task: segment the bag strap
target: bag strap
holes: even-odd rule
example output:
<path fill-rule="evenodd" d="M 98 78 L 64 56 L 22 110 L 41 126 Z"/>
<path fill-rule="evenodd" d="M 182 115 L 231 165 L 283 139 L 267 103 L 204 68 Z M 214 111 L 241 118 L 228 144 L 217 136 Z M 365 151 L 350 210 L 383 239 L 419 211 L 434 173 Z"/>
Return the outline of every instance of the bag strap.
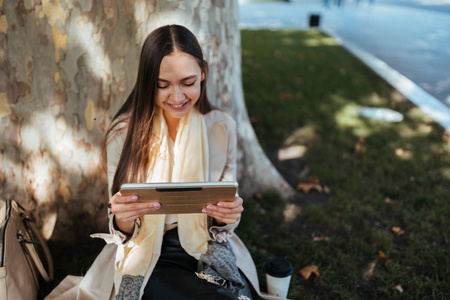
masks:
<path fill-rule="evenodd" d="M 24 243 L 39 272 L 45 281 L 48 282 L 54 278 L 54 270 L 53 261 L 49 250 L 47 245 L 46 245 L 45 241 L 36 226 L 35 222 L 27 218 L 26 220 L 28 228 L 32 231 L 37 238 L 39 243 L 40 244 L 47 263 L 48 269 L 48 273 L 46 270 L 39 256 L 36 251 L 34 243 Z"/>
<path fill-rule="evenodd" d="M 53 261 L 51 256 L 50 251 L 43 238 L 34 221 L 28 218 L 24 210 L 21 214 L 22 219 L 27 229 L 31 231 L 36 238 L 42 250 L 46 260 L 48 268 L 48 273 L 45 268 L 37 252 L 35 243 L 31 237 L 31 241 L 29 241 L 22 237 L 20 240 L 24 245 L 26 250 L 30 256 L 34 263 L 34 264 L 44 280 L 48 282 L 54 278 L 54 270 Z M 19 207 L 23 210 L 23 209 L 18 203 L 14 201 Z"/>

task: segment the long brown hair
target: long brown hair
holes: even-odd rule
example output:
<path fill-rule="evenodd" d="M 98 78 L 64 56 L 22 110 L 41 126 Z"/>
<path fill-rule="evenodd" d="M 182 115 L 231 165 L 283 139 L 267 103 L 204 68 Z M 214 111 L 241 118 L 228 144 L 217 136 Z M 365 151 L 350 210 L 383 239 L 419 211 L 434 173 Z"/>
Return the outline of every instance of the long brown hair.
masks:
<path fill-rule="evenodd" d="M 195 105 L 198 111 L 203 114 L 210 112 L 213 108 L 207 97 L 206 90 L 206 80 L 208 73 L 208 65 L 204 59 L 201 47 L 193 33 L 183 26 L 177 25 L 166 25 L 155 30 L 149 34 L 144 43 L 141 52 L 138 73 L 136 83 L 132 91 L 123 105 L 115 115 L 110 126 L 105 135 L 105 140 L 103 144 L 103 153 L 106 158 L 106 144 L 115 137 L 115 133 L 121 130 L 119 124 L 126 124 L 127 132 L 121 155 L 116 170 L 111 189 L 112 196 L 118 192 L 122 183 L 144 181 L 147 176 L 152 138 L 153 120 L 155 112 L 155 99 L 160 66 L 162 59 L 176 50 L 192 55 L 198 63 L 200 68 L 205 74 L 205 78 L 201 83 L 201 91 L 199 99 Z"/>

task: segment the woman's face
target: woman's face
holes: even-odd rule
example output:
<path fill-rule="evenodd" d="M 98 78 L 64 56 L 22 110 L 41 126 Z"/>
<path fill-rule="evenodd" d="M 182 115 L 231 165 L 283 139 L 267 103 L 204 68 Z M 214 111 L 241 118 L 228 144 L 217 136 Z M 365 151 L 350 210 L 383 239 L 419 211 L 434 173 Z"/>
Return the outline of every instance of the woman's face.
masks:
<path fill-rule="evenodd" d="M 176 51 L 164 57 L 161 62 L 158 80 L 158 85 L 156 95 L 156 104 L 163 109 L 164 116 L 166 120 L 171 119 L 179 119 L 186 115 L 199 99 L 201 88 L 201 81 L 203 81 L 205 76 L 195 58 L 189 54 L 180 51 Z"/>

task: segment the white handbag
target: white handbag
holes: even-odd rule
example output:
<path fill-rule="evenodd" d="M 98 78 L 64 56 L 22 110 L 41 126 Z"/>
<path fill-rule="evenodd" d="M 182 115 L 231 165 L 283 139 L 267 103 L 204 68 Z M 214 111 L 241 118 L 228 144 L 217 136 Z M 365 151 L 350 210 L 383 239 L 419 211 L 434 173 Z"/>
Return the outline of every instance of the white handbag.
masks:
<path fill-rule="evenodd" d="M 53 277 L 53 264 L 49 250 L 35 224 L 27 215 L 25 211 L 17 202 L 10 200 L 5 201 L 0 199 L 0 300 L 36 300 L 39 286 L 39 273 L 46 281 L 50 281 Z M 44 263 L 41 258 L 45 258 Z"/>

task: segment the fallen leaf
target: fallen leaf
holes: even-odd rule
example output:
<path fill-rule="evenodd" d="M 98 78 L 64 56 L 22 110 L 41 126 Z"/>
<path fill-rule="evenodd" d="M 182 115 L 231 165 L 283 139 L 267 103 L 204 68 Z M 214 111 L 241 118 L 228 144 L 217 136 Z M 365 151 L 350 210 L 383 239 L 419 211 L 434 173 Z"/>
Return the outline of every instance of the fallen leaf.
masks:
<path fill-rule="evenodd" d="M 372 277 L 374 270 L 374 269 L 376 265 L 376 261 L 372 261 L 374 262 L 370 262 L 364 269 L 362 275 L 363 279 L 367 281 Z"/>
<path fill-rule="evenodd" d="M 301 210 L 302 209 L 293 204 L 287 204 L 286 207 L 283 212 L 284 218 L 284 219 L 286 222 L 290 222 L 294 220 L 297 216 L 297 215 Z"/>
<path fill-rule="evenodd" d="M 312 273 L 317 274 L 315 275 L 320 276 L 319 271 L 317 266 L 313 265 L 305 267 L 299 271 L 301 272 L 300 273 L 306 281 L 309 277 L 310 277 Z"/>
<path fill-rule="evenodd" d="M 251 124 L 255 124 L 259 123 L 260 119 L 259 117 L 250 117 L 250 122 Z"/>
<path fill-rule="evenodd" d="M 405 231 L 399 227 L 395 226 L 393 226 L 391 230 L 399 236 L 405 233 Z"/>
<path fill-rule="evenodd" d="M 367 152 L 367 148 L 365 146 L 360 143 L 356 143 L 355 146 L 355 151 L 358 153 L 365 153 Z"/>
<path fill-rule="evenodd" d="M 379 257 L 385 259 L 387 259 L 388 258 L 384 251 L 380 250 L 379 251 Z"/>
<path fill-rule="evenodd" d="M 325 194 L 329 194 L 330 192 L 330 188 L 328 186 L 324 186 L 323 189 L 323 190 Z"/>
<path fill-rule="evenodd" d="M 398 201 L 390 199 L 389 197 L 386 197 L 385 200 L 386 203 L 393 204 L 397 203 Z"/>
<path fill-rule="evenodd" d="M 278 160 L 282 161 L 286 160 L 295 159 L 301 158 L 307 151 L 307 147 L 302 145 L 293 145 L 288 147 L 279 149 L 278 152 Z"/>
<path fill-rule="evenodd" d="M 398 149 L 395 149 L 395 154 L 399 157 L 403 159 L 407 159 L 411 158 L 411 152 L 409 150 L 405 150 L 400 148 L 396 148 Z"/>
<path fill-rule="evenodd" d="M 279 95 L 282 100 L 289 100 L 293 98 L 292 94 L 288 92 L 284 92 Z"/>
<path fill-rule="evenodd" d="M 397 290 L 401 293 L 403 292 L 403 289 L 401 285 L 396 285 L 395 288 Z"/>
<path fill-rule="evenodd" d="M 299 183 L 297 186 L 297 190 L 300 190 L 304 192 L 305 193 L 310 193 L 308 192 L 312 189 L 314 189 L 321 193 L 323 192 L 323 188 L 319 185 L 317 184 Z"/>
<path fill-rule="evenodd" d="M 327 237 L 314 237 L 313 240 L 314 241 L 318 242 L 323 241 L 327 241 L 330 239 Z"/>

